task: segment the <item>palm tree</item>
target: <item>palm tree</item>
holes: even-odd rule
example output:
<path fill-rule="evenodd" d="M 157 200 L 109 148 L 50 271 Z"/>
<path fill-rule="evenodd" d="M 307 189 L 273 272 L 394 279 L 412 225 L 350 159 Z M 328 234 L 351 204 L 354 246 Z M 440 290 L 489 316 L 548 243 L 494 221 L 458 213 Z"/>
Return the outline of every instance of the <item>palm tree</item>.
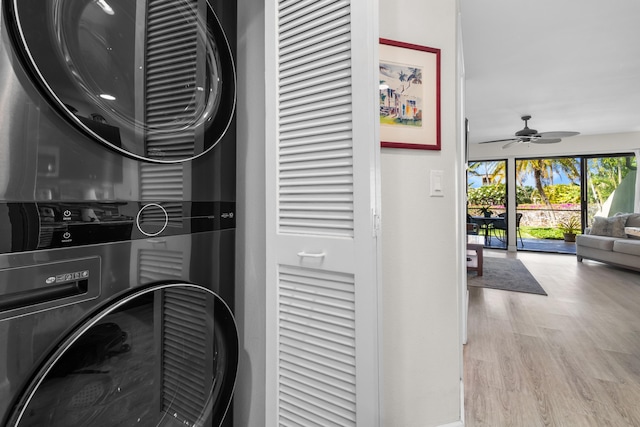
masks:
<path fill-rule="evenodd" d="M 398 74 L 398 79 L 402 82 L 406 81 L 407 79 L 407 75 L 408 74 L 404 73 L 404 70 L 400 70 Z"/>
<path fill-rule="evenodd" d="M 383 107 L 385 103 L 385 99 L 387 98 L 387 91 L 388 89 L 380 89 L 380 102 Z M 386 85 L 386 81 L 384 80 L 380 80 L 380 85 L 382 88 L 382 85 Z M 388 84 L 387 87 L 388 88 Z"/>
<path fill-rule="evenodd" d="M 470 162 L 467 169 L 469 174 L 474 176 L 481 177 L 484 185 L 492 183 L 496 183 L 503 182 L 506 177 L 506 164 L 502 161 L 490 161 L 488 162 Z"/>
<path fill-rule="evenodd" d="M 553 180 L 554 174 L 565 174 L 572 182 L 576 182 L 580 175 L 578 168 L 578 164 L 575 158 L 562 158 L 560 159 L 535 159 L 521 160 L 516 163 L 516 173 L 517 179 L 521 186 L 524 186 L 524 182 L 527 176 L 532 176 L 534 180 L 534 184 L 544 204 L 550 207 L 551 203 L 544 189 L 546 183 L 552 184 Z"/>
<path fill-rule="evenodd" d="M 544 189 L 545 185 L 553 183 L 554 174 L 565 174 L 571 181 L 575 182 L 579 179 L 580 175 L 578 168 L 578 163 L 575 158 L 562 158 L 558 159 L 537 159 L 519 160 L 516 164 L 516 178 L 521 187 L 525 187 L 524 182 L 528 176 L 533 176 L 535 187 L 538 191 L 542 200 L 547 206 L 551 205 L 548 197 Z M 490 162 L 470 162 L 468 170 L 470 174 L 477 176 L 483 176 L 483 182 L 488 183 L 503 182 L 506 177 L 506 162 L 502 161 L 494 161 Z M 478 172 L 480 164 L 486 166 L 481 173 Z"/>
<path fill-rule="evenodd" d="M 403 69 L 398 72 L 398 79 L 402 82 L 408 82 L 408 85 L 405 87 L 403 86 L 402 92 L 409 89 L 412 83 L 415 84 L 422 84 L 422 72 L 420 68 L 408 67 L 409 73 L 411 74 L 406 74 Z"/>
<path fill-rule="evenodd" d="M 417 68 L 409 67 L 409 71 L 410 73 L 408 77 L 407 78 L 408 83 L 407 90 L 411 85 L 411 83 L 418 84 L 422 84 L 422 74 L 421 69 Z"/>

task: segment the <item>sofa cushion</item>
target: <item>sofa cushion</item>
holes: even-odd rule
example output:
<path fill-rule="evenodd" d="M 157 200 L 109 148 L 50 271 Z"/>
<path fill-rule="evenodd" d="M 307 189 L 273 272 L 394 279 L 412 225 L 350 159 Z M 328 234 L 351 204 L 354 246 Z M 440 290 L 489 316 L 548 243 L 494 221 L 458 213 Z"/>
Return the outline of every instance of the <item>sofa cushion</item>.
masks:
<path fill-rule="evenodd" d="M 624 230 L 627 220 L 627 216 L 623 215 L 606 218 L 598 216 L 594 217 L 594 224 L 591 226 L 590 235 L 618 237 L 627 238 Z"/>
<path fill-rule="evenodd" d="M 629 238 L 634 239 L 640 239 L 640 227 L 625 227 L 625 232 Z"/>
<path fill-rule="evenodd" d="M 614 242 L 613 249 L 614 252 L 623 253 L 631 255 L 640 256 L 640 240 L 624 239 L 619 239 Z M 640 258 L 636 266 L 640 268 Z"/>
<path fill-rule="evenodd" d="M 576 235 L 576 243 L 581 246 L 597 249 L 611 251 L 613 250 L 614 243 L 617 239 L 617 238 L 605 236 L 599 236 L 591 234 L 592 235 Z"/>

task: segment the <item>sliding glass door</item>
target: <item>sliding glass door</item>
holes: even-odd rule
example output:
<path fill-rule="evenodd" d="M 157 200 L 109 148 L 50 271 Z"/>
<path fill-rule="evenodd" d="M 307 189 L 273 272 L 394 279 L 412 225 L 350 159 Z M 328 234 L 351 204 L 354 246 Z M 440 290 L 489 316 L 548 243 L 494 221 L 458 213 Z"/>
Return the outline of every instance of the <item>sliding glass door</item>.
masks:
<path fill-rule="evenodd" d="M 518 232 L 523 238 L 518 249 L 540 251 L 575 253 L 574 238 L 581 229 L 581 171 L 580 158 L 572 157 L 556 157 L 552 158 L 536 158 L 516 160 L 517 200 L 516 212 L 521 218 Z"/>
<path fill-rule="evenodd" d="M 637 178 L 637 160 L 634 154 L 622 154 L 624 155 L 591 157 L 584 158 L 585 170 L 585 211 L 584 215 L 585 227 L 589 227 L 593 222 L 595 216 L 611 217 L 620 212 L 634 212 L 634 205 L 638 192 L 636 186 Z"/>
<path fill-rule="evenodd" d="M 496 160 L 493 161 L 469 162 L 467 177 L 467 196 L 468 204 L 467 209 L 468 221 L 476 225 L 478 233 L 485 236 L 485 245 L 489 247 L 503 248 L 507 247 L 503 229 L 499 234 L 493 227 L 506 211 L 507 197 L 507 185 L 506 181 L 507 169 L 507 160 Z"/>
<path fill-rule="evenodd" d="M 535 158 L 515 159 L 514 163 L 504 160 L 469 162 L 467 177 L 468 183 L 468 221 L 475 222 L 478 233 L 486 236 L 485 246 L 507 248 L 507 241 L 518 250 L 569 253 L 575 253 L 575 236 L 591 225 L 595 216 L 611 217 L 618 213 L 634 212 L 640 193 L 637 183 L 637 158 L 632 152 L 611 155 Z M 506 238 L 508 227 L 499 227 L 507 223 L 507 187 L 515 184 L 516 235 Z M 515 183 L 507 182 L 507 164 L 515 169 Z"/>

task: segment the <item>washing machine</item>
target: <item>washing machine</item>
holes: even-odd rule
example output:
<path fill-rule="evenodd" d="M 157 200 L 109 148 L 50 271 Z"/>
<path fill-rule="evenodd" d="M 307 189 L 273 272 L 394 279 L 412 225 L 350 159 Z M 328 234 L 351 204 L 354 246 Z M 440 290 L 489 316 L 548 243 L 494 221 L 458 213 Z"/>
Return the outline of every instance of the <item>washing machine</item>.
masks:
<path fill-rule="evenodd" d="M 234 59 L 236 8 L 235 1 L 184 0 L 1 0 L 0 43 L 0 422 L 2 426 L 186 426 L 228 426 L 232 424 L 231 403 L 238 362 L 238 338 L 234 319 L 235 185 L 235 78 Z"/>

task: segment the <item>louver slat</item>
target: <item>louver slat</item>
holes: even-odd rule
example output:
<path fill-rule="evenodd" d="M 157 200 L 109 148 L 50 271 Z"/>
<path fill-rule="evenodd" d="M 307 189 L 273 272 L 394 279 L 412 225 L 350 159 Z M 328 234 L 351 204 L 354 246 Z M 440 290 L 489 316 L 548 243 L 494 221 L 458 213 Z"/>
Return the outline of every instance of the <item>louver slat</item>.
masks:
<path fill-rule="evenodd" d="M 198 4 L 197 0 L 176 2 L 161 0 L 149 0 L 147 4 L 147 20 L 145 72 L 145 121 L 149 124 L 145 137 L 147 155 L 160 157 L 164 160 L 180 159 L 191 156 L 196 152 L 196 134 L 191 125 L 195 120 L 196 114 L 198 78 Z"/>
<path fill-rule="evenodd" d="M 293 336 L 281 337 L 280 353 L 281 357 L 282 367 L 284 367 L 288 364 L 298 368 L 297 373 L 303 373 L 303 371 L 314 372 L 333 378 L 334 382 L 339 382 L 352 386 L 354 385 L 349 381 L 354 374 L 354 369 L 351 364 L 352 352 L 348 351 L 341 352 L 334 348 L 328 349 L 325 347 L 306 341 L 302 341 Z M 331 368 L 329 373 L 325 368 Z M 303 370 L 300 366 L 304 366 Z"/>
<path fill-rule="evenodd" d="M 280 15 L 280 35 L 281 40 L 285 40 L 293 34 L 309 33 L 314 36 L 312 29 L 326 22 L 334 19 L 338 16 L 349 16 L 349 2 L 345 0 L 341 1 L 329 0 L 322 0 L 311 3 L 294 14 L 284 13 Z"/>
<path fill-rule="evenodd" d="M 285 125 L 290 123 L 294 123 L 299 120 L 305 120 L 311 117 L 326 117 L 338 114 L 350 113 L 351 109 L 342 103 L 340 99 L 334 99 L 315 103 L 312 105 L 303 105 L 294 107 L 282 112 L 283 118 L 280 119 L 280 124 Z"/>
<path fill-rule="evenodd" d="M 348 51 L 349 34 L 345 34 L 345 35 L 329 40 L 313 44 L 301 50 L 292 52 L 292 53 L 281 58 L 281 64 L 286 70 L 290 70 L 295 65 L 299 65 L 308 64 L 314 61 L 318 61 L 332 56 L 340 52 Z M 298 62 L 292 63 L 290 62 L 295 60 Z"/>
<path fill-rule="evenodd" d="M 282 233 L 353 237 L 353 168 L 351 162 L 353 142 L 352 129 L 351 66 L 348 52 L 350 48 L 349 2 L 345 0 L 329 0 L 313 1 L 280 1 L 279 18 L 279 80 L 278 84 L 279 102 L 279 231 Z M 305 173 L 291 173 L 298 169 Z"/>
<path fill-rule="evenodd" d="M 205 403 L 200 395 L 198 390 L 191 390 L 191 384 L 187 383 L 183 378 L 172 378 L 169 376 L 165 376 L 165 384 L 168 390 L 173 390 L 172 405 L 176 404 L 188 409 L 186 410 L 191 413 L 199 413 L 201 408 L 205 405 Z"/>
<path fill-rule="evenodd" d="M 162 385 L 161 390 L 163 410 L 180 422 L 186 425 L 191 425 L 200 418 L 201 411 L 206 405 L 209 389 L 207 377 L 211 374 L 209 367 L 212 361 L 209 349 L 212 344 L 212 339 L 206 331 L 206 325 L 209 320 L 206 313 L 212 308 L 207 305 L 206 293 L 194 293 L 186 294 L 182 292 L 169 289 L 164 291 L 162 306 Z"/>
<path fill-rule="evenodd" d="M 168 92 L 173 91 L 184 91 L 184 82 L 176 82 L 172 79 L 162 79 L 157 82 L 159 86 L 158 89 L 154 87 L 152 82 L 148 81 L 147 88 L 147 97 L 153 97 L 157 95 L 155 94 L 163 95 Z"/>
<path fill-rule="evenodd" d="M 292 52 L 286 48 L 295 44 L 299 44 L 299 48 L 304 48 L 310 46 L 309 37 L 311 36 L 318 37 L 317 41 L 324 41 L 338 36 L 347 33 L 349 29 L 349 17 L 342 13 L 329 15 L 324 18 L 322 22 L 316 22 L 317 25 L 313 28 L 296 35 L 289 33 L 281 39 L 281 53 L 285 55 Z"/>
<path fill-rule="evenodd" d="M 350 399 L 355 392 L 355 388 L 352 384 L 341 382 L 340 380 L 333 377 L 327 376 L 322 372 L 314 372 L 310 370 L 300 371 L 302 370 L 289 370 L 285 362 L 281 365 L 280 374 L 283 376 L 289 377 L 301 382 L 310 382 L 314 384 L 319 384 L 318 387 L 325 387 L 329 386 L 334 388 L 333 392 L 342 396 L 346 399 Z"/>
<path fill-rule="evenodd" d="M 165 279 L 169 277 L 181 278 L 183 273 L 184 253 L 176 251 L 168 251 L 164 250 L 160 251 L 151 249 L 142 248 L 139 252 L 139 258 L 138 262 L 139 268 L 138 275 L 138 279 L 141 284 L 146 284 L 161 279 Z"/>
<path fill-rule="evenodd" d="M 182 200 L 184 192 L 184 168 L 182 164 L 162 165 L 145 163 L 140 166 L 140 192 L 141 200 Z"/>
<path fill-rule="evenodd" d="M 181 184 L 177 182 L 176 175 L 171 175 L 167 177 L 155 174 L 145 175 L 146 168 L 142 167 L 140 172 L 141 176 L 141 200 L 167 200 L 161 204 L 167 215 L 156 209 L 145 209 L 140 213 L 141 221 L 150 224 L 154 224 L 158 226 L 162 226 L 166 223 L 168 227 L 182 228 L 184 215 L 182 202 L 169 202 L 168 200 L 180 200 L 183 188 Z M 149 166 L 157 166 L 155 165 L 146 165 Z"/>
<path fill-rule="evenodd" d="M 335 90 L 329 90 L 304 96 L 300 98 L 291 98 L 286 101 L 280 100 L 280 108 L 281 118 L 287 116 L 287 109 L 292 109 L 298 107 L 303 107 L 307 109 L 307 111 L 312 111 L 324 108 L 319 104 L 329 101 L 335 102 L 337 106 L 345 104 L 345 99 L 350 97 L 350 87 L 342 87 Z"/>
<path fill-rule="evenodd" d="M 278 285 L 279 291 L 279 414 L 281 425 L 296 424 L 326 426 L 330 425 L 355 426 L 355 287 L 352 275 L 328 272 L 294 267 L 280 266 Z"/>

